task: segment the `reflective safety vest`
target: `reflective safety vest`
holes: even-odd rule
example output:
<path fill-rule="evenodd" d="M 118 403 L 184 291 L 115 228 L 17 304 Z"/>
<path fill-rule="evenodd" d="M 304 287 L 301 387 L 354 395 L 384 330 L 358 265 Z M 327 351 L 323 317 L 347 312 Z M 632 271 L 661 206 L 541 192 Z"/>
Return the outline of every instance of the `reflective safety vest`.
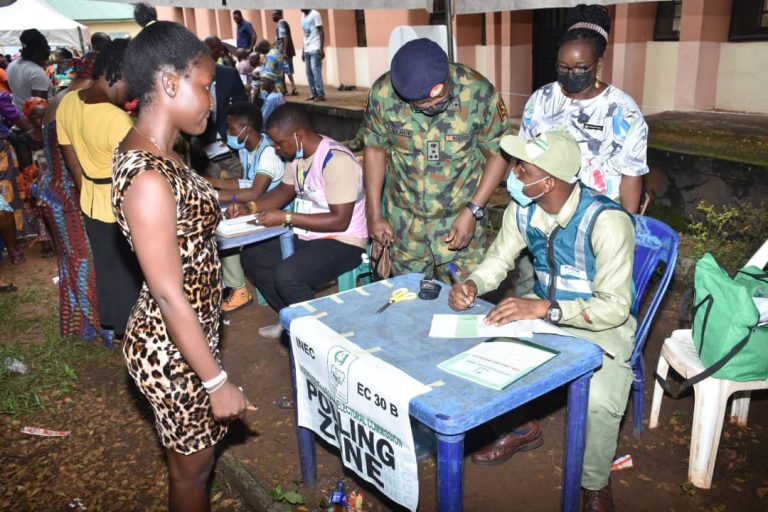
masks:
<path fill-rule="evenodd" d="M 565 228 L 556 225 L 549 237 L 542 231 L 531 226 L 530 222 L 537 207 L 535 202 L 524 208 L 520 206 L 517 211 L 517 225 L 533 257 L 536 280 L 534 292 L 540 299 L 559 300 L 591 299 L 595 268 L 595 256 L 592 248 L 591 237 L 595 222 L 601 212 L 610 209 L 624 211 L 619 204 L 604 196 L 586 187 L 579 185 L 581 189 L 579 203 L 573 216 Z"/>

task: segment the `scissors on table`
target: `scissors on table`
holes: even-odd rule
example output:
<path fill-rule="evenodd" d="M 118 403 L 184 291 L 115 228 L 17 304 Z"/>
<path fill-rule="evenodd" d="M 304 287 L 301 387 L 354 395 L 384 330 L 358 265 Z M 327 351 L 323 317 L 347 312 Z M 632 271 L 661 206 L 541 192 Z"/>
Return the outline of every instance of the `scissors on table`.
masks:
<path fill-rule="evenodd" d="M 393 291 L 391 296 L 387 303 L 377 310 L 376 313 L 381 313 L 391 305 L 395 303 L 404 301 L 413 300 L 417 297 L 416 293 L 410 291 L 406 288 L 400 288 L 394 291 Z"/>

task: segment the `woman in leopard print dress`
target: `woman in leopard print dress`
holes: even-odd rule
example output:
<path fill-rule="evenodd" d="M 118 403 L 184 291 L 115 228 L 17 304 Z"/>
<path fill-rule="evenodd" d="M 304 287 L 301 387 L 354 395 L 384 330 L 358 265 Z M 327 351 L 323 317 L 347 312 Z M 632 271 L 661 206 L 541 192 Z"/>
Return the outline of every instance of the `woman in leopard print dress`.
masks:
<path fill-rule="evenodd" d="M 180 131 L 194 135 L 203 132 L 211 105 L 210 87 L 214 78 L 214 64 L 205 46 L 188 30 L 173 22 L 153 21 L 129 44 L 124 57 L 128 86 L 141 103 L 138 120 L 117 148 L 113 160 L 113 209 L 120 228 L 136 253 L 146 280 L 126 328 L 123 351 L 129 373 L 152 406 L 161 443 L 166 447 L 169 467 L 169 502 L 171 510 L 208 510 L 210 505 L 208 483 L 214 460 L 214 446 L 227 432 L 227 421 L 241 416 L 249 405 L 242 389 L 232 383 L 220 366 L 218 330 L 221 295 L 221 270 L 214 233 L 221 215 L 215 190 L 188 168 L 172 149 Z M 152 20 L 153 9 L 140 4 L 136 11 L 139 24 Z"/>

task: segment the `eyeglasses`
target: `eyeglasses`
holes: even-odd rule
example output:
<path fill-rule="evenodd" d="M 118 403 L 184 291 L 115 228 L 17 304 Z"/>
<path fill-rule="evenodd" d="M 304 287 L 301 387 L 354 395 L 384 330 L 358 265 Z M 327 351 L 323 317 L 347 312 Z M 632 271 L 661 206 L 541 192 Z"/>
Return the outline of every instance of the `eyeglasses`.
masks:
<path fill-rule="evenodd" d="M 585 74 L 597 63 L 597 59 L 595 61 L 587 66 L 581 66 L 569 67 L 564 65 L 560 63 L 556 64 L 556 72 L 559 74 L 572 74 L 576 76 L 580 76 Z"/>

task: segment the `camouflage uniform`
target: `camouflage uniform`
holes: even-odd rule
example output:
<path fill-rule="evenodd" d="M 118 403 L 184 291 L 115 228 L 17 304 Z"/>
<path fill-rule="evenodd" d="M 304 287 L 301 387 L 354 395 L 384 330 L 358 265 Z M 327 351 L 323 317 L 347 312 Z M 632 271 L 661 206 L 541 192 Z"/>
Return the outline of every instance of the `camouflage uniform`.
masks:
<path fill-rule="evenodd" d="M 451 64 L 447 84 L 453 99 L 444 113 L 431 117 L 412 111 L 410 104 L 399 97 L 392 86 L 389 72 L 381 76 L 373 85 L 369 94 L 362 130 L 364 145 L 388 149 L 387 172 L 383 197 L 385 215 L 393 229 L 392 259 L 393 273 L 421 272 L 443 278 L 448 275 L 441 266 L 453 260 L 462 272 L 475 268 L 483 258 L 487 217 L 477 222 L 473 238 L 467 247 L 459 251 L 450 251 L 445 241 L 456 218 L 476 191 L 488 158 L 500 154 L 499 141 L 510 129 L 505 106 L 491 84 L 479 73 L 461 64 Z"/>

